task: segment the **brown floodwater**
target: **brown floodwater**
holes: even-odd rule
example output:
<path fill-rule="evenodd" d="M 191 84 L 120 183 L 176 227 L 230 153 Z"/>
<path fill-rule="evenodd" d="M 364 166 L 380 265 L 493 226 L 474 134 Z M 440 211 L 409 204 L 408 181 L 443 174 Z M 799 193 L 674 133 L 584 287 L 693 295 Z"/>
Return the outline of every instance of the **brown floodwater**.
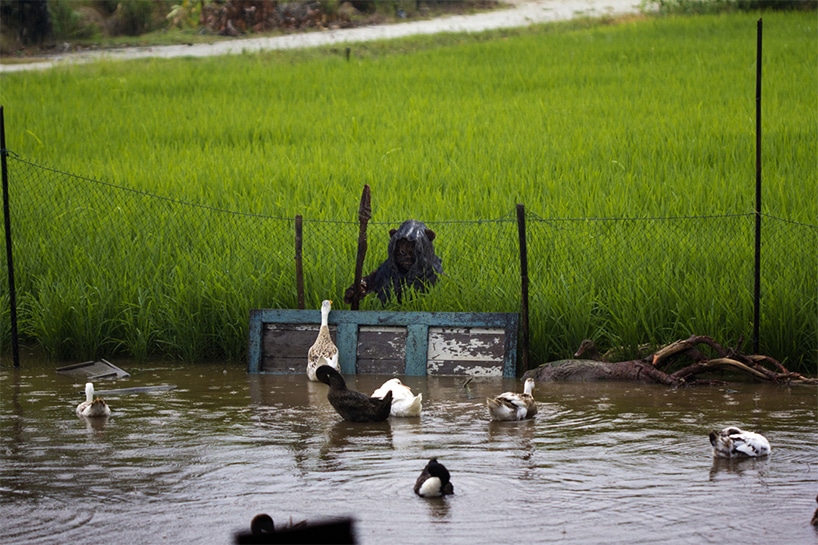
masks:
<path fill-rule="evenodd" d="M 155 543 L 165 541 L 230 544 L 238 531 L 246 531 L 253 514 L 267 512 L 277 521 L 325 521 L 352 516 L 358 543 L 371 545 L 388 542 L 461 544 L 511 542 L 594 544 L 766 542 L 815 544 L 817 532 L 809 523 L 818 495 L 818 388 L 751 384 L 677 389 L 624 383 L 538 384 L 535 393 L 540 412 L 534 420 L 517 423 L 490 423 L 484 398 L 522 385 L 512 380 L 477 378 L 464 389 L 462 377 L 400 377 L 425 399 L 420 418 L 391 418 L 383 424 L 343 423 L 326 400 L 326 385 L 308 382 L 305 376 L 248 375 L 240 365 L 141 365 L 117 362 L 133 375 L 128 379 L 96 382 L 98 390 L 174 384 L 176 390 L 105 396 L 114 413 L 103 426 L 91 426 L 73 413 L 83 397 L 84 381 L 56 374 L 56 364 L 26 363 L 16 372 L 6 359 L 0 368 L 0 506 L 2 510 L 1 543 Z M 765 433 L 774 448 L 769 458 L 727 462 L 713 460 L 707 436 L 709 429 L 733 425 Z M 451 472 L 456 495 L 429 501 L 413 495 L 413 483 L 430 456 L 436 456 Z M 370 393 L 389 376 L 347 377 L 351 387 Z"/>

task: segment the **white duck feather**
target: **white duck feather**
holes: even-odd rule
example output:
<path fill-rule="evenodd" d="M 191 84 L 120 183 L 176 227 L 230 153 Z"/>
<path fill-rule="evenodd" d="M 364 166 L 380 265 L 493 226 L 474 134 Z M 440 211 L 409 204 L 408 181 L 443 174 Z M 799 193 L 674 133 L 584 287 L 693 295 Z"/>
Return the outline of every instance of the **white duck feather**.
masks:
<path fill-rule="evenodd" d="M 414 395 L 410 387 L 405 385 L 398 378 L 394 378 L 387 381 L 380 387 L 373 392 L 372 396 L 381 399 L 390 391 L 392 391 L 392 401 L 390 415 L 397 417 L 414 417 L 420 415 L 422 408 L 422 393 Z"/>

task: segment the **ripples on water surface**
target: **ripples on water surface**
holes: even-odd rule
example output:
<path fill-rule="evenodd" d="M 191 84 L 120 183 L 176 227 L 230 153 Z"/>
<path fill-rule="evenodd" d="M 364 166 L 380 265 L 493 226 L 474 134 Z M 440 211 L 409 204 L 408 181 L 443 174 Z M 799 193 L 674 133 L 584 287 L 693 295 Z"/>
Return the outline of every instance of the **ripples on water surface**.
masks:
<path fill-rule="evenodd" d="M 511 542 L 610 543 L 716 543 L 740 541 L 799 544 L 816 542 L 816 531 L 809 524 L 818 491 L 818 388 L 802 386 L 791 388 L 752 384 L 672 390 L 665 387 L 616 383 L 538 384 L 534 394 L 541 406 L 536 420 L 517 423 L 489 423 L 484 398 L 522 385 L 502 379 L 476 379 L 464 390 L 461 377 L 407 378 L 403 381 L 425 396 L 421 418 L 389 420 L 380 424 L 343 423 L 326 401 L 326 385 L 307 382 L 305 376 L 248 376 L 240 366 L 204 365 L 131 370 L 131 379 L 96 383 L 99 390 L 175 383 L 177 390 L 106 397 L 114 415 L 98 430 L 75 416 L 74 407 L 84 399 L 82 382 L 55 373 L 53 365 L 12 371 L 6 362 L 0 372 L 2 442 L 0 543 L 155 543 L 168 540 L 229 544 L 257 512 L 268 512 L 278 522 L 353 517 L 359 544 L 392 542 L 461 544 Z M 769 459 L 714 463 L 706 433 L 730 424 L 765 433 L 774 447 Z M 437 456 L 451 471 L 456 495 L 440 500 L 424 500 L 413 495 L 413 482 L 430 456 Z M 387 376 L 348 377 L 350 386 L 371 393 Z"/>

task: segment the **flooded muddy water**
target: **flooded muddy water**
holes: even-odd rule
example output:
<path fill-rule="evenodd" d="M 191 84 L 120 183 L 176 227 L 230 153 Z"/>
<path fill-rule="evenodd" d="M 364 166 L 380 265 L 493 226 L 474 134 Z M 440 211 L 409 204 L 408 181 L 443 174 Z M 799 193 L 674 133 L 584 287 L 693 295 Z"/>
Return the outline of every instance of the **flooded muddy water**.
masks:
<path fill-rule="evenodd" d="M 83 398 L 84 381 L 56 374 L 54 364 L 27 365 L 15 372 L 6 360 L 0 370 L 0 510 L 0 543 L 154 543 L 166 541 L 230 544 L 237 532 L 247 530 L 253 514 L 267 512 L 279 523 L 353 517 L 358 544 L 370 545 L 387 542 L 460 544 L 512 542 L 594 544 L 766 542 L 795 544 L 816 542 L 816 529 L 809 525 L 818 492 L 818 388 L 747 384 L 679 389 L 622 383 L 538 384 L 534 393 L 540 412 L 531 422 L 490 423 L 484 398 L 522 386 L 518 380 L 476 379 L 464 389 L 462 377 L 400 377 L 425 399 L 420 418 L 392 418 L 381 424 L 344 423 L 326 400 L 326 385 L 308 382 L 305 376 L 249 375 L 239 365 L 158 366 L 151 368 L 119 363 L 133 374 L 129 379 L 96 382 L 97 390 L 175 384 L 176 390 L 106 396 L 113 414 L 103 426 L 91 426 L 73 412 Z M 766 434 L 774 452 L 766 458 L 721 463 L 712 459 L 707 432 L 730 424 Z M 413 483 L 430 456 L 436 456 L 450 471 L 456 495 L 431 501 L 413 495 Z M 370 393 L 389 376 L 347 377 L 350 387 Z"/>

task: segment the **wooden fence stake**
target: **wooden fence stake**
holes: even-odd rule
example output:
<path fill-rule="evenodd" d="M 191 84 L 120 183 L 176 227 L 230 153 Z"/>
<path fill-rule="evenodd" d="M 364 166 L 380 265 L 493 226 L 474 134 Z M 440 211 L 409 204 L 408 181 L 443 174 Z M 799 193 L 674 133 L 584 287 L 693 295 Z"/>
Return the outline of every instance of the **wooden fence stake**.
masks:
<path fill-rule="evenodd" d="M 359 207 L 358 217 L 360 225 L 359 230 L 358 246 L 355 269 L 355 273 L 353 285 L 353 295 L 350 304 L 352 310 L 359 310 L 359 288 L 363 272 L 363 264 L 367 248 L 367 226 L 368 222 L 371 217 L 371 203 L 370 188 L 368 184 L 365 184 L 363 190 Z"/>

